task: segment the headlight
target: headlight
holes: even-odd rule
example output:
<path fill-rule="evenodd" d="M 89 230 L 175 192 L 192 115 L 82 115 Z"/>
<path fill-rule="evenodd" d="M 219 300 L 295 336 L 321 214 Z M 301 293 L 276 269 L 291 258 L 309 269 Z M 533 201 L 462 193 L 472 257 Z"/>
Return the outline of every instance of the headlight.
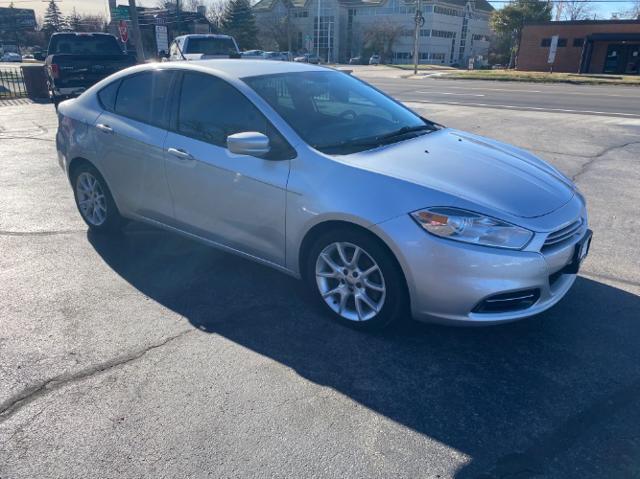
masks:
<path fill-rule="evenodd" d="M 531 231 L 496 219 L 460 209 L 439 207 L 422 210 L 411 213 L 413 219 L 428 232 L 440 237 L 463 242 L 486 246 L 513 249 L 520 249 L 527 245 L 533 236 Z"/>

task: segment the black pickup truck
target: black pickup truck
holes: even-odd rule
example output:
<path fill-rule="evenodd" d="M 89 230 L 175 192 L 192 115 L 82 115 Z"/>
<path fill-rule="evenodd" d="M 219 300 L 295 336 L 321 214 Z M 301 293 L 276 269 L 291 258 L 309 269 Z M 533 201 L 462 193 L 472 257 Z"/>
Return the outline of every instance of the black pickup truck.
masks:
<path fill-rule="evenodd" d="M 126 54 L 122 50 L 118 41 L 113 35 L 102 33 L 82 33 L 67 32 L 53 34 L 49 43 L 45 66 L 49 95 L 52 101 L 56 106 L 65 99 L 76 96 L 99 81 L 117 71 L 135 64 L 135 56 Z"/>

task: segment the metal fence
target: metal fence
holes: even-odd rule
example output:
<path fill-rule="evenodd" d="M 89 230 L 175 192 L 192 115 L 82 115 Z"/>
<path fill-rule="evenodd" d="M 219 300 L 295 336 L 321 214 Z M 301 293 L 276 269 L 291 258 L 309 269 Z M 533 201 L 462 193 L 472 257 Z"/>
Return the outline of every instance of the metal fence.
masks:
<path fill-rule="evenodd" d="M 23 73 L 21 68 L 0 66 L 0 100 L 6 99 L 27 98 L 27 92 Z"/>

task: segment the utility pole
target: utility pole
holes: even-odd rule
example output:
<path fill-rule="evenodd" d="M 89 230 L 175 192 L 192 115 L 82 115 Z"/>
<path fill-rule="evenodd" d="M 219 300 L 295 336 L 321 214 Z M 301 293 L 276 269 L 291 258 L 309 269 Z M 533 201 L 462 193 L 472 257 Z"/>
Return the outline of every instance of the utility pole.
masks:
<path fill-rule="evenodd" d="M 321 19 L 320 21 L 321 15 L 321 0 L 317 0 L 318 4 L 317 11 L 317 28 L 316 41 L 317 57 L 319 60 L 320 56 L 320 33 Z"/>
<path fill-rule="evenodd" d="M 142 43 L 142 36 L 140 30 L 138 19 L 138 14 L 135 0 L 129 0 L 129 12 L 132 24 L 132 27 L 134 34 L 136 49 L 136 54 L 138 63 L 144 63 L 145 59 L 144 55 L 144 51 Z"/>
<path fill-rule="evenodd" d="M 419 59 L 419 45 L 420 31 L 425 22 L 424 18 L 421 11 L 421 0 L 417 0 L 417 7 L 414 19 L 415 23 L 414 40 L 414 50 L 413 54 L 414 66 L 414 75 L 417 75 Z"/>
<path fill-rule="evenodd" d="M 180 5 L 181 0 L 176 0 L 176 26 L 177 34 L 176 36 L 180 35 L 182 32 L 181 11 L 181 3 Z"/>

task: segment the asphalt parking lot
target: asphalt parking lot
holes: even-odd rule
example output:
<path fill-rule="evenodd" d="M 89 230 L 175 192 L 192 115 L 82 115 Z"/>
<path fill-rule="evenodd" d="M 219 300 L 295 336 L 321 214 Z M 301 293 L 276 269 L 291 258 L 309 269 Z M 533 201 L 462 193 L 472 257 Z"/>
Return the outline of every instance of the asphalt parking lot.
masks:
<path fill-rule="evenodd" d="M 587 198 L 594 241 L 573 290 L 555 308 L 535 318 L 499 327 L 464 329 L 417 324 L 386 334 L 361 334 L 335 324 L 310 305 L 299 282 L 261 266 L 145 226 L 131 225 L 115 240 L 89 234 L 76 211 L 70 188 L 56 162 L 54 136 L 57 123 L 52 105 L 23 103 L 0 106 L 0 411 L 0 479 L 35 478 L 239 477 L 364 478 L 640 478 L 640 219 L 640 118 L 413 101 L 407 97 L 408 104 L 433 120 L 529 148 L 573 177 Z"/>

